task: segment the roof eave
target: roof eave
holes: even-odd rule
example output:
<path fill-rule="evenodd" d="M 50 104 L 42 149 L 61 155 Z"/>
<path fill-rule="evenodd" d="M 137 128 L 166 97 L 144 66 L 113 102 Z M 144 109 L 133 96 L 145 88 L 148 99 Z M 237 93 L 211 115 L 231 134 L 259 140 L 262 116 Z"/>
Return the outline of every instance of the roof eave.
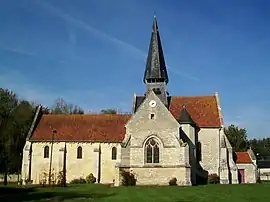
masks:
<path fill-rule="evenodd" d="M 94 143 L 122 143 L 123 139 L 122 141 L 110 141 L 94 140 L 52 140 L 54 141 L 50 140 L 28 140 L 31 142 L 52 142 L 56 143 L 63 142 L 79 142 Z"/>

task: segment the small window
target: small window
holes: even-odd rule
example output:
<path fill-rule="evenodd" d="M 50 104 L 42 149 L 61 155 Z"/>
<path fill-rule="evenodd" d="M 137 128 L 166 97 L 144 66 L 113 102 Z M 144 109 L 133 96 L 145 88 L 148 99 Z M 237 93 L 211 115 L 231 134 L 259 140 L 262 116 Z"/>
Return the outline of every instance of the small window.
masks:
<path fill-rule="evenodd" d="M 117 156 L 117 151 L 116 147 L 113 147 L 112 150 L 112 160 L 116 160 Z"/>
<path fill-rule="evenodd" d="M 153 115 L 155 114 L 150 114 L 150 119 L 152 119 L 153 120 L 155 116 Z"/>
<path fill-rule="evenodd" d="M 80 145 L 77 149 L 77 159 L 82 159 L 82 147 Z"/>
<path fill-rule="evenodd" d="M 49 158 L 49 146 L 45 146 L 44 149 L 44 158 Z"/>

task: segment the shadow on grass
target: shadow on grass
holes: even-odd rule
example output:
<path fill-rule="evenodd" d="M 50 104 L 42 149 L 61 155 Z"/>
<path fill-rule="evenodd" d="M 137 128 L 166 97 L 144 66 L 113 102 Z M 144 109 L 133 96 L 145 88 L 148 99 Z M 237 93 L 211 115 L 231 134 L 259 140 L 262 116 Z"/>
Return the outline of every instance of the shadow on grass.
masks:
<path fill-rule="evenodd" d="M 80 193 L 72 191 L 66 190 L 65 192 L 61 191 L 62 192 L 57 192 L 53 190 L 49 190 L 47 191 L 42 189 L 38 190 L 34 188 L 22 188 L 0 187 L 0 201 L 16 202 L 25 201 L 25 202 L 30 201 L 44 201 L 42 200 L 51 201 L 49 200 L 56 201 L 63 201 L 67 199 L 78 199 L 87 198 L 96 199 L 110 197 L 116 195 L 113 193 Z"/>

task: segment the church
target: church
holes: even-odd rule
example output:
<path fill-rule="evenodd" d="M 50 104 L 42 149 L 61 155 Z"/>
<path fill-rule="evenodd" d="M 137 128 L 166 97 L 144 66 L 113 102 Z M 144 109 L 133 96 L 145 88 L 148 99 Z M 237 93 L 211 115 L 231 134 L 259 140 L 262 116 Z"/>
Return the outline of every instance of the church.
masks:
<path fill-rule="evenodd" d="M 179 186 L 187 186 L 199 184 L 202 180 L 206 180 L 210 174 L 217 174 L 220 178 L 220 184 L 238 184 L 238 168 L 233 159 L 233 152 L 230 143 L 225 135 L 220 103 L 218 93 L 204 96 L 171 96 L 168 92 L 167 85 L 169 81 L 156 17 L 154 17 L 148 55 L 143 79 L 146 89 L 144 95 L 138 96 L 134 94 L 131 114 L 102 114 L 66 115 L 42 114 L 42 106 L 38 107 L 24 146 L 21 177 L 24 183 L 30 182 L 37 185 L 47 180 L 46 176 L 51 172 L 55 176 L 64 169 L 67 183 L 74 179 L 83 178 L 92 173 L 99 183 L 111 183 L 117 186 L 121 186 L 121 171 L 126 170 L 134 173 L 137 185 L 168 185 L 171 178 L 176 178 Z"/>

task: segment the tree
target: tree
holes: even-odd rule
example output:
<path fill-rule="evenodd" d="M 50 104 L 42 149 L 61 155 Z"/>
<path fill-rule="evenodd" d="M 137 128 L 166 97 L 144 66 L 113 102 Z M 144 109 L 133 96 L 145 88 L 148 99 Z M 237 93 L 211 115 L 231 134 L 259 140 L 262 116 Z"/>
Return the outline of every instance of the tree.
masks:
<path fill-rule="evenodd" d="M 0 161 L 0 168 L 3 173 L 4 171 L 4 183 L 6 186 L 7 182 L 8 166 L 10 162 L 9 156 L 12 153 L 9 146 L 11 144 L 12 140 L 11 136 L 8 132 L 13 123 L 12 122 L 12 112 L 16 109 L 18 100 L 17 101 L 17 97 L 15 93 L 6 89 L 1 88 L 0 91 L 0 154 L 1 152 Z"/>
<path fill-rule="evenodd" d="M 27 133 L 30 127 L 33 117 L 35 110 L 29 102 L 24 100 L 20 101 L 17 97 L 15 93 L 6 89 L 0 89 L 0 154 L 1 152 L 0 161 L 0 171 L 4 173 L 4 184 L 7 185 L 7 177 L 8 173 L 20 172 L 21 162 L 21 155 L 25 142 Z"/>
<path fill-rule="evenodd" d="M 23 100 L 19 102 L 17 107 L 14 111 L 12 115 L 13 119 L 12 118 L 13 124 L 13 128 L 10 133 L 12 138 L 12 143 L 10 147 L 13 152 L 12 151 L 12 156 L 10 156 L 12 164 L 11 166 L 10 164 L 10 171 L 13 172 L 20 172 L 21 167 L 22 153 L 26 140 L 26 137 L 30 128 L 35 114 L 36 108 L 31 105 L 28 101 Z"/>
<path fill-rule="evenodd" d="M 115 109 L 103 109 L 102 108 L 101 113 L 106 114 L 117 114 L 117 110 Z"/>
<path fill-rule="evenodd" d="M 58 98 L 55 102 L 51 109 L 51 113 L 54 114 L 84 114 L 84 110 L 81 108 L 79 106 L 67 103 L 63 98 Z"/>
<path fill-rule="evenodd" d="M 254 152 L 258 159 L 269 159 L 270 157 L 270 138 L 256 139 L 255 138 L 250 140 L 249 139 L 249 143 Z"/>
<path fill-rule="evenodd" d="M 37 102 L 30 102 L 32 108 L 35 109 L 40 105 L 42 107 L 41 110 L 42 108 L 42 113 L 45 114 L 50 114 L 51 112 L 51 110 L 49 108 L 36 103 Z"/>
<path fill-rule="evenodd" d="M 245 151 L 249 148 L 248 147 L 247 132 L 245 128 L 238 128 L 238 127 L 234 125 L 230 125 L 224 129 L 224 132 L 228 139 L 231 144 L 233 151 L 237 152 L 241 151 Z"/>

